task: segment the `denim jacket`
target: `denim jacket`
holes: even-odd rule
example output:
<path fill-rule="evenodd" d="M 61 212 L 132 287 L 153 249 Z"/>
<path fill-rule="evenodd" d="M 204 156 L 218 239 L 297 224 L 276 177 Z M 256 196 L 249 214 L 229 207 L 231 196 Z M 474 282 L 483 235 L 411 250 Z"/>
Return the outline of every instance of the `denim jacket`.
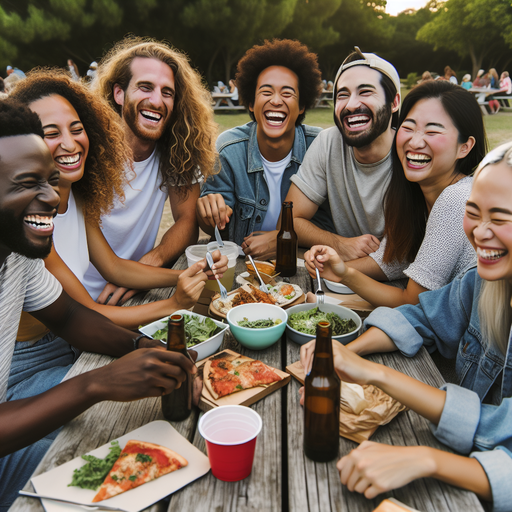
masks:
<path fill-rule="evenodd" d="M 260 153 L 257 138 L 257 122 L 250 122 L 244 125 L 223 132 L 218 138 L 216 144 L 220 159 L 221 167 L 220 173 L 207 179 L 203 185 L 201 193 L 201 197 L 208 194 L 217 193 L 222 195 L 226 204 L 233 209 L 233 214 L 227 226 L 229 230 L 229 240 L 233 241 L 240 245 L 245 237 L 254 231 L 260 231 L 268 208 L 270 194 L 264 174 L 263 164 Z M 295 128 L 295 137 L 292 149 L 292 157 L 284 172 L 280 191 L 281 201 L 284 201 L 291 183 L 289 178 L 296 173 L 301 164 L 307 149 L 322 129 L 302 124 Z M 332 221 L 325 220 L 325 209 L 318 214 L 322 216 L 321 227 L 328 230 L 332 225 Z"/>
<path fill-rule="evenodd" d="M 452 384 L 448 384 L 442 387 L 447 391 L 446 400 L 438 426 L 431 425 L 431 429 L 436 437 L 446 445 L 462 454 L 470 454 L 470 457 L 476 458 L 483 468 L 491 486 L 494 512 L 512 512 L 512 431 L 512 398 L 504 398 L 499 406 L 493 405 L 481 404 L 478 395 L 472 391 Z"/>
<path fill-rule="evenodd" d="M 476 392 L 481 401 L 485 400 L 499 405 L 505 397 L 512 397 L 512 345 L 509 341 L 506 357 L 482 340 L 478 310 L 478 301 L 482 281 L 475 268 L 471 268 L 441 289 L 424 292 L 419 295 L 419 305 L 406 305 L 393 309 L 381 307 L 372 312 L 365 322 L 366 329 L 374 325 L 386 333 L 404 355 L 411 357 L 424 345 L 431 352 L 437 349 L 447 359 L 456 359 L 456 369 L 460 386 Z M 491 397 L 487 396 L 494 383 L 500 384 L 500 378 L 502 383 L 499 389 L 494 389 Z"/>

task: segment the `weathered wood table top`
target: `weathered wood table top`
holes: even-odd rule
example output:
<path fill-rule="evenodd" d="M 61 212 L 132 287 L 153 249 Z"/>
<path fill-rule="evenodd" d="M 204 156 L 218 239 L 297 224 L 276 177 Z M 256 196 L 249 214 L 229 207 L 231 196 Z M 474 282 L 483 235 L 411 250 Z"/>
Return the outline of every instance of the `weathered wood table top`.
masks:
<path fill-rule="evenodd" d="M 304 511 L 371 511 L 386 497 L 393 496 L 409 506 L 424 512 L 480 511 L 484 509 L 474 494 L 431 479 L 422 479 L 370 501 L 360 494 L 350 492 L 340 483 L 335 461 L 327 463 L 315 463 L 305 457 L 303 451 L 303 413 L 298 394 L 299 384 L 293 377 L 290 383 L 252 406 L 262 417 L 263 427 L 257 441 L 254 465 L 251 475 L 243 481 L 230 483 L 219 481 L 210 473 L 171 495 L 169 504 L 165 500 L 150 507 L 151 512 L 172 511 L 189 512 Z M 104 402 L 96 405 L 65 425 L 33 476 L 43 473 L 152 421 L 162 418 L 159 397 L 130 403 Z M 428 422 L 412 411 L 401 413 L 387 425 L 379 428 L 372 438 L 373 441 L 396 445 L 427 445 L 447 450 L 430 432 Z M 444 382 L 427 352 L 423 348 L 415 358 L 406 358 L 397 353 L 372 356 L 373 360 L 382 362 L 432 385 L 439 386 Z M 283 337 L 278 343 L 263 351 L 256 352 L 243 349 L 229 333 L 225 337 L 222 348 L 230 348 L 281 369 L 299 359 L 299 346 Z M 206 454 L 205 444 L 197 429 L 197 423 L 201 412 L 196 410 L 186 421 L 171 424 L 185 437 Z M 111 357 L 83 353 L 67 377 L 110 363 Z M 40 512 L 44 510 L 38 500 L 19 497 L 9 512 Z M 313 283 L 304 268 L 300 268 L 291 281 L 311 292 Z M 356 447 L 356 443 L 340 437 L 339 457 L 343 456 Z M 144 302 L 166 297 L 172 292 L 168 290 L 154 290 L 145 296 Z M 243 260 L 238 259 L 236 274 L 246 269 Z M 183 256 L 174 268 L 187 266 Z M 25 490 L 33 490 L 32 485 L 27 483 Z"/>

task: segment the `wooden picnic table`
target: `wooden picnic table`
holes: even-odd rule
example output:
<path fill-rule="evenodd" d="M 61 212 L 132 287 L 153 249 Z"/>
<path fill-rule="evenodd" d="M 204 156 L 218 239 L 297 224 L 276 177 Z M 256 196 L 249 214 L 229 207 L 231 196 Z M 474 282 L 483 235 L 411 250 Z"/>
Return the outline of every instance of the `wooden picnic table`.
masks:
<path fill-rule="evenodd" d="M 241 105 L 235 105 L 232 101 L 233 93 L 224 93 L 212 92 L 211 95 L 212 96 L 213 110 L 245 110 L 245 107 Z M 225 104 L 222 103 L 225 102 Z"/>
<path fill-rule="evenodd" d="M 498 89 L 483 87 L 473 87 L 467 90 L 476 96 L 476 98 L 481 110 L 483 115 L 489 115 L 485 105 L 488 105 L 487 97 L 500 92 L 500 90 Z"/>
<path fill-rule="evenodd" d="M 305 457 L 302 449 L 303 435 L 303 413 L 298 394 L 299 384 L 293 377 L 290 383 L 251 406 L 262 416 L 263 428 L 257 440 L 254 465 L 250 477 L 240 482 L 223 482 L 213 477 L 211 472 L 171 495 L 169 504 L 164 500 L 149 508 L 150 512 L 175 511 L 186 512 L 209 511 L 216 512 L 277 511 L 308 512 L 319 511 L 370 512 L 386 497 L 393 496 L 409 506 L 424 512 L 480 511 L 484 509 L 475 495 L 432 479 L 422 479 L 369 501 L 360 494 L 350 492 L 340 484 L 335 461 L 327 463 L 315 463 Z M 154 420 L 162 419 L 159 397 L 130 403 L 104 402 L 97 404 L 64 426 L 34 474 L 40 474 L 98 447 Z M 425 445 L 449 450 L 438 442 L 429 430 L 428 422 L 412 411 L 401 413 L 387 425 L 378 429 L 371 440 L 397 445 Z M 443 380 L 426 350 L 422 349 L 414 358 L 406 358 L 398 353 L 375 355 L 370 359 L 381 362 L 435 386 L 441 385 Z M 246 350 L 228 333 L 221 348 L 229 348 L 283 370 L 299 359 L 299 346 L 283 337 L 278 343 L 263 351 Z M 171 424 L 185 437 L 206 454 L 205 444 L 196 427 L 201 412 L 196 410 L 186 421 Z M 84 352 L 70 371 L 68 377 L 108 364 L 113 358 Z M 44 509 L 37 499 L 19 498 L 9 512 L 40 512 Z M 313 290 L 313 282 L 304 268 L 299 268 L 297 275 L 290 279 L 307 291 Z M 356 447 L 356 443 L 340 437 L 339 458 Z M 152 290 L 143 301 L 154 300 L 168 296 L 172 290 Z M 239 258 L 236 269 L 237 274 L 245 270 L 244 262 Z M 186 260 L 183 255 L 174 268 L 185 268 Z M 34 491 L 29 481 L 24 489 Z"/>
<path fill-rule="evenodd" d="M 327 90 L 323 90 L 320 94 L 316 100 L 313 108 L 332 108 L 333 96 L 333 92 L 332 90 L 328 91 Z"/>

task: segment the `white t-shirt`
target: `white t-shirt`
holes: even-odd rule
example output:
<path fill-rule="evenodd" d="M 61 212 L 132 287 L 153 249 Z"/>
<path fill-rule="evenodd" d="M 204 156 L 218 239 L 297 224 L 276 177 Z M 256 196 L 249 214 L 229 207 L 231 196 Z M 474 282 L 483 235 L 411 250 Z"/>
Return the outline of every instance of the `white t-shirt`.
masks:
<path fill-rule="evenodd" d="M 286 157 L 280 161 L 276 162 L 271 162 L 267 160 L 260 154 L 262 160 L 265 177 L 269 191 L 280 191 L 283 174 L 292 157 L 292 150 Z M 276 229 L 277 222 L 281 211 L 281 199 L 280 194 L 270 193 L 269 198 L 269 205 L 261 227 L 262 231 L 272 231 Z"/>
<path fill-rule="evenodd" d="M 71 190 L 68 202 L 68 210 L 63 214 L 58 214 L 54 221 L 53 243 L 56 251 L 64 262 L 80 281 L 83 283 L 85 274 L 89 266 L 89 255 L 84 217 L 82 208 L 80 203 L 76 201 Z"/>
<path fill-rule="evenodd" d="M 55 277 L 46 270 L 42 259 L 30 259 L 12 252 L 0 268 L 0 399 L 0 403 L 5 402 L 11 363 L 21 314 L 22 310 L 29 312 L 37 311 L 47 307 L 58 299 L 62 292 L 62 287 Z"/>
<path fill-rule="evenodd" d="M 162 182 L 159 170 L 160 158 L 155 149 L 149 158 L 143 161 L 133 163 L 134 179 L 132 169 L 126 168 L 127 177 L 132 179 L 124 187 L 125 199 L 124 204 L 117 200 L 110 214 L 102 217 L 102 231 L 108 243 L 118 257 L 137 261 L 154 247 L 160 224 L 165 202 L 168 196 L 168 191 L 160 188 Z M 91 263 L 85 275 L 83 284 L 93 299 L 96 300 L 107 282 L 103 278 Z M 191 183 L 196 183 L 202 181 L 202 176 L 197 169 L 195 178 Z M 171 185 L 181 186 L 179 178 Z"/>
<path fill-rule="evenodd" d="M 389 280 L 395 280 L 407 276 L 426 289 L 431 290 L 439 289 L 453 280 L 459 273 L 476 264 L 476 253 L 465 234 L 463 227 L 463 220 L 466 202 L 471 192 L 472 178 L 468 176 L 445 188 L 434 204 L 427 221 L 425 236 L 413 263 L 397 261 L 387 264 L 382 261 L 387 239 L 383 239 L 378 250 L 370 255 L 386 275 Z"/>

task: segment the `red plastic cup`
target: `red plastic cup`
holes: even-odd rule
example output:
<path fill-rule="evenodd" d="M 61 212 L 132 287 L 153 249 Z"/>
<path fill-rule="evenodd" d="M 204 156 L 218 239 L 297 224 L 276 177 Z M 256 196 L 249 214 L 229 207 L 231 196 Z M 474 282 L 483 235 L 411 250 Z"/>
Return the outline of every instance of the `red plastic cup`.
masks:
<path fill-rule="evenodd" d="M 219 480 L 231 482 L 241 480 L 248 477 L 252 470 L 257 435 L 262 429 L 262 420 L 258 413 L 248 407 L 235 405 L 219 406 L 209 411 L 200 418 L 198 427 L 201 435 L 205 440 L 212 473 Z"/>

